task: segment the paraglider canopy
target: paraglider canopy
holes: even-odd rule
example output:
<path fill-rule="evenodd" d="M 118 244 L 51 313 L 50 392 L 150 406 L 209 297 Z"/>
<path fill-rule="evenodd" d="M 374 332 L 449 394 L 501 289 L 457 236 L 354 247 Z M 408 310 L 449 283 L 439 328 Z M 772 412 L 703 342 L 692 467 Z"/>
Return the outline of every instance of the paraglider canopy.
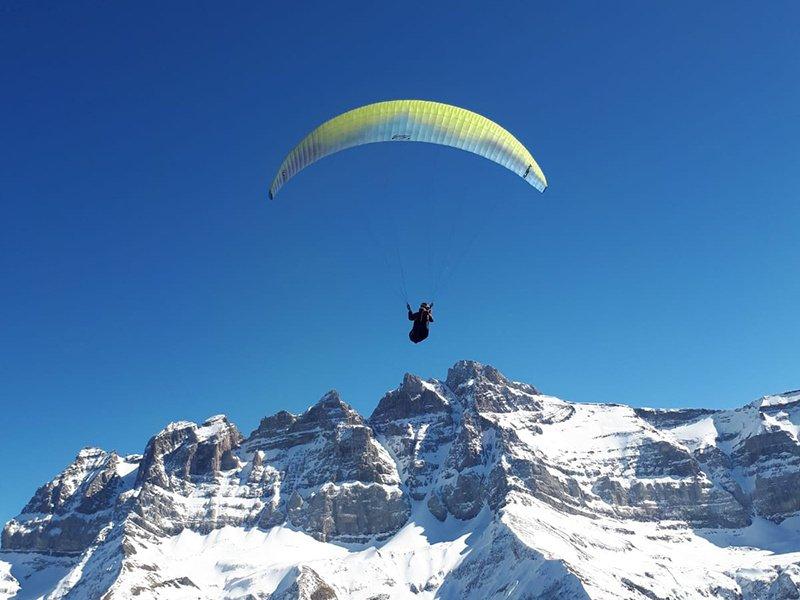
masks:
<path fill-rule="evenodd" d="M 284 184 L 303 169 L 322 158 L 348 148 L 376 142 L 406 141 L 430 143 L 454 147 L 482 156 L 511 170 L 539 191 L 543 191 L 548 184 L 541 169 L 525 146 L 504 128 L 484 116 L 462 108 L 442 103 L 422 100 L 393 100 L 366 105 L 341 114 L 322 124 L 305 137 L 285 158 L 269 188 L 269 198 L 273 199 Z"/>

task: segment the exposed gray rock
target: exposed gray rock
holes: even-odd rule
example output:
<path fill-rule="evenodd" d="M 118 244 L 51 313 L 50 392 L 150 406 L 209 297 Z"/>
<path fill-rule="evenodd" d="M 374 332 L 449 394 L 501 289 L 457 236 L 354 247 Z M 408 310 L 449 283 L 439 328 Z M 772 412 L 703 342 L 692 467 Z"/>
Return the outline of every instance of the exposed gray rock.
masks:
<path fill-rule="evenodd" d="M 237 428 L 223 416 L 216 416 L 209 419 L 199 426 L 189 422 L 174 423 L 152 438 L 147 444 L 138 474 L 137 486 L 148 483 L 172 490 L 183 490 L 186 483 L 201 481 L 218 476 L 221 470 L 235 468 L 238 464 L 233 453 L 243 439 Z"/>
<path fill-rule="evenodd" d="M 98 448 L 85 448 L 79 452 L 74 461 L 52 481 L 39 488 L 23 510 L 24 514 L 40 513 L 57 514 L 64 514 L 74 509 L 84 513 L 92 513 L 91 506 L 97 496 L 102 496 L 104 491 L 115 484 L 113 480 L 115 476 L 114 468 L 120 458 L 114 453 L 108 453 Z"/>
<path fill-rule="evenodd" d="M 458 519 L 470 519 L 477 515 L 483 505 L 484 497 L 483 479 L 479 474 L 472 472 L 459 473 L 452 482 L 448 482 L 442 485 L 440 493 L 447 510 Z"/>
<path fill-rule="evenodd" d="M 642 408 L 634 408 L 635 414 L 658 429 L 662 428 L 669 429 L 688 424 L 719 412 L 714 410 L 706 409 L 664 409 Z"/>
<path fill-rule="evenodd" d="M 301 566 L 291 569 L 270 596 L 269 600 L 338 600 L 334 589 L 330 586 L 312 569 L 306 566 Z"/>
<path fill-rule="evenodd" d="M 794 565 L 781 572 L 769 586 L 766 596 L 768 600 L 795 600 L 800 599 L 800 568 Z"/>
<path fill-rule="evenodd" d="M 539 458 L 526 459 L 512 458 L 496 465 L 491 471 L 487 489 L 487 497 L 490 507 L 496 510 L 503 506 L 512 492 L 521 492 L 567 513 L 588 515 L 592 512 L 586 507 L 586 494 L 577 481 L 569 477 L 557 474 L 557 470 L 551 470 L 544 461 Z"/>
<path fill-rule="evenodd" d="M 364 425 L 364 420 L 359 414 L 343 401 L 335 390 L 330 390 L 317 403 L 301 415 L 297 416 L 283 411 L 262 420 L 259 426 L 248 438 L 251 446 L 260 448 L 264 450 L 277 449 L 287 450 L 292 447 L 312 442 L 317 436 L 319 432 L 332 431 L 337 427 L 351 425 L 355 426 Z"/>
<path fill-rule="evenodd" d="M 745 467 L 750 467 L 758 462 L 774 458 L 783 458 L 794 464 L 800 463 L 800 447 L 796 438 L 787 431 L 781 429 L 747 437 L 739 444 L 733 455 L 735 462 Z"/>
<path fill-rule="evenodd" d="M 382 397 L 368 422 L 396 461 L 403 476 L 403 482 L 414 500 L 424 499 L 441 466 L 443 449 L 448 447 L 455 435 L 452 400 L 447 389 L 440 384 L 433 382 L 425 382 L 417 377 L 406 374 L 400 387 Z"/>
<path fill-rule="evenodd" d="M 428 495 L 427 506 L 431 513 L 433 515 L 440 521 L 444 521 L 447 516 L 447 508 L 444 504 L 438 492 L 433 492 Z"/>
<path fill-rule="evenodd" d="M 753 505 L 757 513 L 772 521 L 779 522 L 787 517 L 800 511 L 800 470 L 763 477 L 757 476 L 755 480 L 755 487 L 753 495 Z"/>
<path fill-rule="evenodd" d="M 605 477 L 598 480 L 593 487 L 593 492 L 615 507 L 617 513 L 626 517 L 653 520 L 677 520 L 684 521 L 695 527 L 706 528 L 724 528 L 745 527 L 750 524 L 749 514 L 730 494 L 715 487 L 710 482 L 700 479 L 675 485 L 671 483 L 638 481 L 626 486 L 618 481 Z"/>
<path fill-rule="evenodd" d="M 743 408 L 739 412 L 749 412 L 760 421 L 760 426 L 755 432 L 730 438 L 733 450 L 730 454 L 732 466 L 754 482 L 746 499 L 758 514 L 776 522 L 780 522 L 800 511 L 800 496 L 797 492 L 800 488 L 800 445 L 796 432 L 798 427 L 792 423 L 800 419 L 800 403 L 790 392 L 776 397 L 778 403 L 760 401 Z"/>
<path fill-rule="evenodd" d="M 82 449 L 73 462 L 52 481 L 38 489 L 19 516 L 5 524 L 2 535 L 2 548 L 8 550 L 79 553 L 87 549 L 113 518 L 119 495 L 132 484 L 120 474 L 135 468 L 141 457 L 131 456 L 123 459 L 113 452 L 109 453 L 96 448 Z"/>
<path fill-rule="evenodd" d="M 493 367 L 472 361 L 459 361 L 448 371 L 446 384 L 453 393 L 463 397 L 467 403 L 480 412 L 512 412 L 520 409 L 535 411 L 541 409 L 541 404 L 536 397 L 540 394 L 537 389 L 530 385 L 518 382 L 512 382 Z"/>
<path fill-rule="evenodd" d="M 676 444 L 661 440 L 654 440 L 640 445 L 633 461 L 636 478 L 649 478 L 672 477 L 676 478 L 695 477 L 701 472 L 698 462 L 686 449 Z"/>
<path fill-rule="evenodd" d="M 245 452 L 255 463 L 269 462 L 276 476 L 274 487 L 281 490 L 267 515 L 262 515 L 262 521 L 274 523 L 286 518 L 296 526 L 323 540 L 339 537 L 355 540 L 391 534 L 404 524 L 410 511 L 408 500 L 400 488 L 400 478 L 394 462 L 363 419 L 332 390 L 305 413 L 297 417 L 281 413 L 263 421 L 244 444 Z"/>
<path fill-rule="evenodd" d="M 296 501 L 289 510 L 289 518 L 293 524 L 310 533 L 322 541 L 333 539 L 342 539 L 361 541 L 373 536 L 384 537 L 396 531 L 406 522 L 409 512 L 408 502 L 399 489 L 376 485 L 352 484 L 340 487 L 333 484 L 327 484 L 301 501 Z"/>
<path fill-rule="evenodd" d="M 369 420 L 370 424 L 374 426 L 396 421 L 411 419 L 417 417 L 422 417 L 427 420 L 438 413 L 450 413 L 451 409 L 450 404 L 444 396 L 437 392 L 436 383 L 426 382 L 416 376 L 406 373 L 400 387 L 387 393 L 379 402 Z"/>
<path fill-rule="evenodd" d="M 695 450 L 694 455 L 707 477 L 733 496 L 745 511 L 749 512 L 752 502 L 751 497 L 744 492 L 739 483 L 733 476 L 734 463 L 731 457 L 715 446 L 707 446 Z"/>

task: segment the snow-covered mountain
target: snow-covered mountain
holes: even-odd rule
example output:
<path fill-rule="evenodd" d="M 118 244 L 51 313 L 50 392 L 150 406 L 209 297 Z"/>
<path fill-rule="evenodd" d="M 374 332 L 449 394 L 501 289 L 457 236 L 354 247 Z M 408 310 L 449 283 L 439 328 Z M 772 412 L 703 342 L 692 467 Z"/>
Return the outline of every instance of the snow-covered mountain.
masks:
<path fill-rule="evenodd" d="M 510 381 L 492 367 L 464 361 L 452 366 L 443 382 L 406 375 L 400 387 L 384 395 L 369 420 L 362 417 L 331 391 L 300 416 L 283 411 L 264 419 L 247 438 L 222 415 L 198 424 L 182 421 L 168 425 L 148 442 L 143 455 L 122 456 L 94 448 L 85 448 L 63 472 L 42 487 L 3 531 L 0 558 L 0 598 L 131 599 L 371 599 L 673 598 L 784 599 L 800 597 L 800 391 L 765 397 L 737 410 L 654 410 L 607 404 L 575 404 L 544 395 L 530 385 Z"/>

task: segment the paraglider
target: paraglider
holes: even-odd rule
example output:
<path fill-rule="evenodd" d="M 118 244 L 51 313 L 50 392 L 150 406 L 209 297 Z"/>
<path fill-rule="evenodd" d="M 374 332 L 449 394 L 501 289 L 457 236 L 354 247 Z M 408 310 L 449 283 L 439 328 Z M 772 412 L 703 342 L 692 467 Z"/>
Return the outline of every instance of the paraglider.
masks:
<path fill-rule="evenodd" d="M 283 186 L 301 171 L 322 158 L 349 148 L 377 142 L 420 142 L 449 146 L 479 155 L 512 171 L 541 193 L 547 186 L 545 175 L 527 148 L 509 132 L 493 121 L 477 113 L 448 104 L 423 100 L 391 100 L 362 106 L 336 116 L 314 129 L 291 150 L 280 166 L 269 188 L 268 198 L 274 199 Z M 433 323 L 432 304 L 422 303 L 418 312 L 413 312 L 407 302 L 408 318 L 415 323 L 408 337 L 416 344 L 429 336 L 429 323 Z M 405 284 L 403 280 L 403 292 L 405 296 Z"/>
<path fill-rule="evenodd" d="M 393 100 L 366 105 L 341 114 L 322 124 L 305 137 L 285 158 L 269 188 L 269 198 L 274 199 L 281 188 L 299 172 L 320 159 L 345 149 L 370 143 L 398 141 L 422 142 L 450 146 L 482 156 L 514 172 L 539 191 L 545 191 L 547 181 L 541 169 L 525 146 L 498 124 L 481 115 L 462 108 L 442 103 L 422 100 Z"/>
<path fill-rule="evenodd" d="M 426 302 L 422 302 L 417 312 L 412 312 L 410 304 L 406 304 L 408 312 L 408 320 L 414 322 L 411 330 L 409 333 L 409 339 L 415 344 L 419 343 L 427 338 L 429 334 L 429 324 L 434 321 L 432 313 L 433 304 L 428 305 Z"/>

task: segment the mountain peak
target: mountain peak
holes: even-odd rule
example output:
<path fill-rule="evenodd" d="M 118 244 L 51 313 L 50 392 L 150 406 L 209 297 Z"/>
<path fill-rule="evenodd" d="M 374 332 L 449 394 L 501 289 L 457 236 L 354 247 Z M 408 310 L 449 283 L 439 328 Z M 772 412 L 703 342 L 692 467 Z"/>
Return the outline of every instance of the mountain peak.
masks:
<path fill-rule="evenodd" d="M 450 411 L 449 402 L 438 383 L 426 381 L 415 375 L 406 373 L 400 386 L 386 393 L 381 399 L 369 419 L 371 423 L 378 423 L 401 419 L 404 419 Z"/>
<path fill-rule="evenodd" d="M 750 404 L 761 409 L 774 409 L 778 407 L 786 407 L 800 403 L 800 390 L 793 390 L 777 394 L 764 396 Z"/>
<path fill-rule="evenodd" d="M 274 435 L 280 432 L 285 432 L 290 426 L 296 422 L 297 416 L 285 410 L 281 410 L 273 415 L 262 418 L 257 429 L 252 432 L 250 438 L 255 437 L 269 435 Z"/>
<path fill-rule="evenodd" d="M 332 407 L 335 406 L 348 406 L 342 399 L 338 391 L 334 389 L 328 391 L 317 401 L 316 405 L 324 405 Z"/>
<path fill-rule="evenodd" d="M 218 414 L 207 418 L 202 424 L 201 426 L 210 426 L 219 423 L 223 423 L 228 424 L 229 422 L 226 415 L 222 414 Z"/>
<path fill-rule="evenodd" d="M 510 381 L 496 369 L 489 365 L 485 365 L 476 361 L 468 360 L 462 360 L 455 363 L 448 371 L 446 381 L 447 385 L 454 391 L 477 380 L 485 379 L 492 383 L 499 384 L 506 384 Z"/>
<path fill-rule="evenodd" d="M 298 426 L 308 426 L 312 424 L 328 428 L 335 427 L 338 423 L 363 424 L 364 420 L 351 406 L 342 400 L 337 390 L 330 390 L 323 395 L 314 405 L 298 418 Z"/>
<path fill-rule="evenodd" d="M 82 460 L 102 457 L 106 455 L 106 453 L 103 449 L 96 447 L 86 447 L 81 449 L 76 456 L 76 460 Z"/>

